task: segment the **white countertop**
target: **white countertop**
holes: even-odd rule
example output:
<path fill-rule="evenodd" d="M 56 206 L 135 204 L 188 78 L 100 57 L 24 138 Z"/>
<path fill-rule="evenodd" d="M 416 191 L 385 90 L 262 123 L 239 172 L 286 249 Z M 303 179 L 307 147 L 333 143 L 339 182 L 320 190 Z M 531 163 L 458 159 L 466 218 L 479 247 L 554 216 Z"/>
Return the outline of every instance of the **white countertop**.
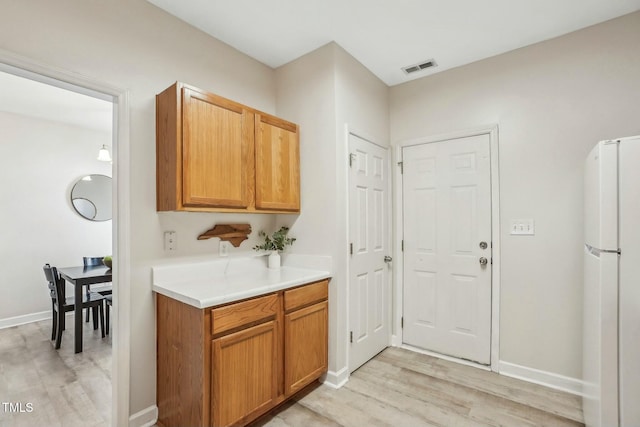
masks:
<path fill-rule="evenodd" d="M 177 263 L 153 267 L 153 291 L 180 301 L 198 308 L 205 308 L 273 292 L 320 280 L 331 277 L 329 271 L 286 266 L 276 269 L 267 269 L 265 257 L 253 257 L 251 258 L 220 258 L 212 260 Z"/>

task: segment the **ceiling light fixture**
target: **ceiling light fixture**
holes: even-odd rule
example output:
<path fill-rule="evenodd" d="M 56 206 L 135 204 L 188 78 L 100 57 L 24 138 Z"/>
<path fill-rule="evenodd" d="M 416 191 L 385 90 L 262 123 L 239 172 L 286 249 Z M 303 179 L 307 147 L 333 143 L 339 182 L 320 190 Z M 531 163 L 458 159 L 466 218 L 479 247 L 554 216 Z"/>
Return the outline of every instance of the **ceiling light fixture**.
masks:
<path fill-rule="evenodd" d="M 106 162 L 110 162 L 113 160 L 112 159 L 106 145 L 103 145 L 98 154 L 97 160 Z"/>

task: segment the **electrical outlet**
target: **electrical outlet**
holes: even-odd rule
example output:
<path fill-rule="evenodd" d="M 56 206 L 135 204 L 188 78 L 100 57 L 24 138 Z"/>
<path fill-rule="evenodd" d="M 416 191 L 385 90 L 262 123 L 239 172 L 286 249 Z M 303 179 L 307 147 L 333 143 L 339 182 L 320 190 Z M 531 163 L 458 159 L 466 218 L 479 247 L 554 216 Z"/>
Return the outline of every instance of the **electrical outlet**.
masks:
<path fill-rule="evenodd" d="M 229 254 L 229 250 L 231 246 L 231 243 L 227 241 L 220 241 L 219 248 L 219 256 L 224 257 L 228 256 Z"/>
<path fill-rule="evenodd" d="M 164 234 L 164 250 L 167 251 L 176 251 L 177 249 L 177 236 L 175 231 L 166 231 Z"/>

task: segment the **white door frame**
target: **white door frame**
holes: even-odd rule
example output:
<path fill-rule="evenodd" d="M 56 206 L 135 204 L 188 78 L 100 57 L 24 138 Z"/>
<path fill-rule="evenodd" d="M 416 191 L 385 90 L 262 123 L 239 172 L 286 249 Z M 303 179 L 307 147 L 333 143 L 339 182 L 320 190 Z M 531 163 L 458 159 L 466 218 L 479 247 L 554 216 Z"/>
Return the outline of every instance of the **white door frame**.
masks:
<path fill-rule="evenodd" d="M 346 124 L 345 127 L 345 145 L 344 154 L 346 177 L 345 186 L 346 220 L 346 242 L 350 242 L 350 215 L 349 192 L 350 188 L 349 169 L 349 136 L 353 135 L 381 148 L 389 150 L 389 163 L 387 169 L 390 178 L 388 192 L 388 197 L 387 201 L 389 209 L 389 213 L 387 218 L 389 234 L 388 238 L 390 253 L 395 252 L 393 247 L 395 240 L 393 237 L 393 223 L 392 219 L 394 210 L 392 197 L 393 183 L 393 160 L 394 154 L 391 146 L 387 146 L 377 143 L 374 138 L 359 130 L 353 128 Z M 345 276 L 347 285 L 346 294 L 346 327 L 345 334 L 347 341 L 345 345 L 346 351 L 346 373 L 348 378 L 350 375 L 349 356 L 350 358 L 349 332 L 351 327 L 350 322 L 350 318 L 348 310 L 351 303 L 349 299 L 350 291 L 350 255 L 347 247 L 345 245 L 346 274 Z M 388 277 L 391 287 L 389 297 L 389 308 L 387 322 L 389 322 L 389 338 L 388 345 L 392 345 L 393 327 L 393 289 L 395 265 L 399 265 L 393 257 L 392 270 Z"/>
<path fill-rule="evenodd" d="M 84 94 L 113 102 L 113 155 L 115 160 L 113 166 L 113 214 L 112 239 L 117 243 L 113 247 L 114 264 L 119 268 L 115 268 L 114 293 L 118 299 L 118 304 L 113 307 L 113 321 L 114 335 L 112 357 L 112 403 L 111 426 L 129 426 L 130 367 L 130 207 L 125 201 L 130 199 L 129 124 L 129 96 L 128 91 L 100 81 L 31 60 L 0 49 L 0 70 L 5 71 L 58 87 L 84 93 Z"/>
<path fill-rule="evenodd" d="M 405 147 L 480 135 L 489 135 L 490 141 L 491 183 L 491 235 L 493 247 L 492 252 L 492 266 L 491 329 L 491 358 L 490 367 L 492 371 L 498 372 L 499 366 L 499 340 L 500 288 L 500 227 L 499 182 L 498 125 L 496 125 L 425 137 L 402 141 L 395 146 L 392 163 L 396 166 L 394 171 L 393 212 L 394 222 L 393 226 L 394 234 L 394 265 L 401 266 L 405 263 L 402 250 L 403 224 L 402 175 L 399 163 L 402 162 L 402 149 Z M 399 267 L 393 270 L 395 287 L 394 298 L 395 303 L 392 330 L 392 345 L 397 346 L 403 346 L 403 340 L 401 322 L 403 311 L 403 288 L 404 284 L 403 269 Z"/>

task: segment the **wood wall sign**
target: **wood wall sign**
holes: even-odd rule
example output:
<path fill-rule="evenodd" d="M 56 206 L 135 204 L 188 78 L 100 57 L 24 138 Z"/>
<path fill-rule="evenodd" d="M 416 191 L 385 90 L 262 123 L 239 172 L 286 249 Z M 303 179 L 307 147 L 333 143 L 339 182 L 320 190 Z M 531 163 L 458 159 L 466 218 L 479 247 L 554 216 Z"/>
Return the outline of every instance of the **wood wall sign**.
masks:
<path fill-rule="evenodd" d="M 242 242 L 247 239 L 252 230 L 250 224 L 216 224 L 213 228 L 198 236 L 198 240 L 203 240 L 216 237 L 224 241 L 229 241 L 235 247 L 239 247 Z"/>

